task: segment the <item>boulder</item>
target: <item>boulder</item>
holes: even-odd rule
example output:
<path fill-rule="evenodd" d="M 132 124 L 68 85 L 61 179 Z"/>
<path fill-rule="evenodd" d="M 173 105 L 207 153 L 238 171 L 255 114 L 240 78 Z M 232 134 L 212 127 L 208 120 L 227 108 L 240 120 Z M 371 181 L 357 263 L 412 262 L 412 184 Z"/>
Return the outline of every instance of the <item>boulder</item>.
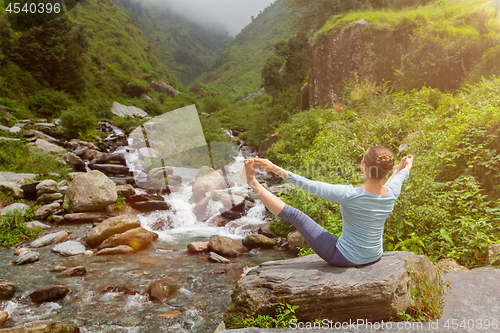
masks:
<path fill-rule="evenodd" d="M 178 277 L 170 277 L 160 280 L 154 282 L 149 286 L 147 291 L 152 301 L 165 301 L 172 297 L 176 293 L 180 287 L 179 280 L 178 282 Z"/>
<path fill-rule="evenodd" d="M 195 215 L 198 221 L 203 222 L 207 220 L 212 216 L 218 212 L 218 208 L 219 206 L 215 203 L 213 201 L 211 197 L 207 196 L 196 203 L 195 207 L 193 208 L 193 212 Z"/>
<path fill-rule="evenodd" d="M 0 330 L 0 333 L 61 333 L 79 333 L 80 331 L 78 327 L 67 324 L 66 323 L 49 320 L 45 320 L 43 321 L 36 321 L 21 325 L 3 329 Z"/>
<path fill-rule="evenodd" d="M 96 227 L 89 231 L 87 235 L 86 240 L 87 244 L 91 247 L 96 247 L 100 244 L 106 239 L 116 234 L 119 234 L 131 229 L 133 229 L 141 227 L 141 223 L 137 216 L 133 215 L 123 215 L 121 216 L 113 217 L 105 220 Z"/>
<path fill-rule="evenodd" d="M 66 241 L 66 242 L 56 245 L 52 250 L 52 251 L 60 254 L 63 256 L 72 256 L 84 253 L 86 249 L 84 245 L 76 241 Z"/>
<path fill-rule="evenodd" d="M 131 254 L 136 252 L 132 247 L 125 245 L 119 245 L 119 246 L 111 248 L 106 248 L 101 250 L 96 253 L 96 255 L 106 255 L 125 254 Z"/>
<path fill-rule="evenodd" d="M 257 234 L 253 234 L 255 235 L 249 235 L 245 237 L 242 241 L 242 243 L 245 247 L 253 249 L 254 248 L 272 248 L 277 243 L 275 239 L 267 237 L 263 235 Z"/>
<path fill-rule="evenodd" d="M 36 186 L 37 196 L 39 196 L 45 193 L 53 193 L 57 192 L 57 187 L 58 185 L 56 181 L 49 179 L 39 182 Z"/>
<path fill-rule="evenodd" d="M 81 172 L 85 172 L 86 170 L 85 162 L 80 157 L 75 154 L 71 152 L 67 152 L 69 153 L 64 154 L 63 158 L 65 162 L 71 165 L 73 165 L 76 170 Z"/>
<path fill-rule="evenodd" d="M 0 311 L 0 327 L 2 327 L 5 322 L 8 318 L 9 316 L 8 312 L 4 311 Z"/>
<path fill-rule="evenodd" d="M 494 245 L 490 245 L 487 250 L 485 260 L 485 265 L 500 265 L 500 256 L 498 260 L 494 260 L 492 259 L 500 255 L 500 244 L 492 244 Z"/>
<path fill-rule="evenodd" d="M 22 203 L 14 203 L 2 209 L 0 214 L 3 216 L 7 214 L 7 212 L 16 210 L 20 210 L 24 216 L 30 207 L 29 205 Z"/>
<path fill-rule="evenodd" d="M 220 227 L 224 227 L 227 223 L 231 222 L 231 220 L 221 215 L 217 215 L 213 217 L 212 217 L 210 221 L 210 224 L 214 226 Z"/>
<path fill-rule="evenodd" d="M 0 279 L 0 300 L 7 300 L 12 298 L 16 290 L 16 288 L 14 284 L 6 280 L 4 280 Z"/>
<path fill-rule="evenodd" d="M 17 126 L 14 126 L 10 128 L 9 131 L 12 134 L 16 134 L 21 132 L 22 130 L 21 128 Z"/>
<path fill-rule="evenodd" d="M 20 185 L 14 182 L 6 180 L 0 180 L 0 192 L 2 192 L 10 195 L 15 199 L 22 199 L 24 198 L 24 194 L 22 190 Z"/>
<path fill-rule="evenodd" d="M 223 256 L 228 256 L 233 257 L 238 256 L 249 251 L 237 241 L 225 236 L 212 235 L 209 240 L 209 246 L 212 251 Z"/>
<path fill-rule="evenodd" d="M 75 267 L 66 269 L 58 274 L 57 273 L 57 277 L 66 277 L 81 276 L 85 275 L 87 271 L 85 267 L 83 266 L 77 266 Z"/>
<path fill-rule="evenodd" d="M 56 153 L 63 154 L 67 152 L 67 150 L 59 146 L 49 142 L 43 139 L 37 139 L 32 147 L 29 148 L 30 153 L 36 152 L 49 153 Z"/>
<path fill-rule="evenodd" d="M 63 194 L 59 193 L 44 193 L 37 198 L 37 204 L 50 203 L 54 202 L 55 201 L 61 200 L 64 198 Z"/>
<path fill-rule="evenodd" d="M 111 112 L 116 116 L 121 117 L 125 117 L 127 116 L 143 118 L 148 116 L 147 112 L 134 106 L 126 106 L 119 103 L 115 101 L 112 105 Z"/>
<path fill-rule="evenodd" d="M 157 210 L 169 210 L 170 206 L 166 203 L 163 197 L 157 195 L 143 194 L 138 195 L 132 195 L 127 198 L 126 201 L 129 205 L 138 210 L 142 212 L 152 211 Z"/>
<path fill-rule="evenodd" d="M 116 247 L 120 245 L 127 245 L 131 247 L 136 251 L 145 249 L 151 244 L 155 237 L 153 233 L 141 227 L 137 228 L 128 230 L 123 233 L 113 235 L 102 242 L 98 247 L 99 250 L 106 248 L 111 248 Z"/>
<path fill-rule="evenodd" d="M 81 174 L 74 178 L 71 184 L 69 185 L 65 195 L 64 208 L 68 211 L 72 213 L 91 211 L 98 211 L 103 209 L 109 205 L 115 203 L 117 199 L 116 185 L 106 175 L 99 171 L 94 170 L 87 173 Z"/>
<path fill-rule="evenodd" d="M 232 262 L 228 259 L 221 256 L 214 252 L 210 252 L 208 258 L 209 261 L 217 263 L 223 263 L 225 264 L 230 263 Z"/>
<path fill-rule="evenodd" d="M 85 174 L 84 172 L 70 172 L 72 173 L 68 173 L 68 179 L 71 181 L 73 181 L 76 177 L 80 175 Z"/>
<path fill-rule="evenodd" d="M 270 136 L 263 141 L 260 145 L 258 151 L 258 156 L 262 158 L 265 158 L 268 149 L 275 143 L 280 139 L 283 134 L 283 130 Z"/>
<path fill-rule="evenodd" d="M 13 262 L 17 265 L 23 265 L 29 263 L 35 262 L 35 261 L 39 260 L 40 256 L 40 255 L 38 252 L 34 251 L 26 251 L 22 253 L 21 253 L 17 259 Z"/>
<path fill-rule="evenodd" d="M 397 313 L 416 303 L 410 293 L 410 289 L 413 285 L 412 275 L 408 272 L 413 269 L 422 272 L 428 283 L 437 283 L 437 275 L 435 267 L 426 257 L 408 252 L 385 252 L 381 260 L 374 264 L 355 267 L 338 267 L 330 265 L 315 254 L 283 261 L 266 262 L 249 272 L 239 280 L 232 294 L 232 303 L 223 316 L 226 324 L 231 323 L 235 315 L 243 318 L 260 315 L 274 315 L 279 303 L 286 303 L 299 306 L 295 314 L 300 321 L 313 321 L 319 318 L 327 318 L 335 322 L 346 322 L 362 319 L 371 322 L 387 321 Z"/>
<path fill-rule="evenodd" d="M 126 166 L 115 164 L 89 164 L 89 168 L 93 170 L 98 170 L 108 175 L 128 175 L 130 169 Z"/>
<path fill-rule="evenodd" d="M 65 231 L 60 231 L 55 233 L 54 233 L 43 236 L 30 243 L 30 247 L 37 248 L 49 245 L 50 244 L 58 243 L 62 242 L 68 237 L 68 233 Z"/>
<path fill-rule="evenodd" d="M 90 161 L 94 160 L 101 152 L 95 149 L 85 148 L 85 150 L 79 155 L 83 160 Z"/>
<path fill-rule="evenodd" d="M 287 237 L 288 246 L 290 250 L 297 253 L 304 244 L 304 240 L 303 237 L 298 230 L 297 230 L 290 232 Z"/>
<path fill-rule="evenodd" d="M 172 176 L 174 172 L 173 167 L 158 167 L 160 168 L 155 168 L 151 170 L 148 174 L 147 178 L 151 180 L 158 179 L 162 179 L 169 176 Z"/>
<path fill-rule="evenodd" d="M 99 222 L 103 221 L 109 217 L 104 213 L 98 212 L 87 212 L 85 213 L 78 213 L 68 214 L 64 215 L 64 222 L 69 223 L 95 222 Z"/>
<path fill-rule="evenodd" d="M 58 211 L 61 207 L 60 203 L 56 202 L 40 207 L 34 213 L 34 218 L 38 220 L 43 220 L 50 216 L 52 214 Z"/>
<path fill-rule="evenodd" d="M 458 264 L 455 260 L 451 258 L 446 258 L 448 259 L 443 259 L 438 262 L 436 266 L 437 266 L 438 271 L 441 273 L 451 273 L 461 271 L 465 271 L 465 272 L 469 271 L 469 269 L 465 267 Z"/>
<path fill-rule="evenodd" d="M 225 183 L 224 179 L 220 173 L 215 171 L 200 177 L 197 176 L 194 182 L 193 187 L 193 194 L 191 198 L 190 197 L 190 202 L 197 202 L 204 198 L 206 194 L 218 189 L 222 189 L 225 188 Z"/>
<path fill-rule="evenodd" d="M 135 190 L 133 186 L 129 184 L 125 185 L 117 185 L 117 195 L 126 198 L 132 195 L 135 195 Z"/>
<path fill-rule="evenodd" d="M 187 245 L 187 248 L 189 252 L 193 253 L 208 252 L 209 250 L 209 242 L 192 242 Z"/>
<path fill-rule="evenodd" d="M 52 286 L 48 286 L 37 290 L 30 294 L 29 296 L 33 302 L 39 303 L 42 302 L 55 301 L 64 298 L 68 294 L 70 290 L 66 287 L 62 285 L 56 285 Z"/>
<path fill-rule="evenodd" d="M 171 86 L 161 81 L 152 81 L 150 85 L 153 90 L 157 92 L 166 94 L 171 97 L 175 97 L 177 95 L 181 93 Z"/>
<path fill-rule="evenodd" d="M 30 229 L 36 228 L 38 227 L 44 229 L 48 229 L 52 227 L 50 226 L 45 224 L 38 221 L 33 221 L 26 223 L 26 227 Z"/>
<path fill-rule="evenodd" d="M 278 234 L 274 232 L 274 231 L 271 227 L 269 222 L 267 222 L 267 223 L 258 228 L 258 233 L 270 238 L 274 238 L 279 236 Z"/>

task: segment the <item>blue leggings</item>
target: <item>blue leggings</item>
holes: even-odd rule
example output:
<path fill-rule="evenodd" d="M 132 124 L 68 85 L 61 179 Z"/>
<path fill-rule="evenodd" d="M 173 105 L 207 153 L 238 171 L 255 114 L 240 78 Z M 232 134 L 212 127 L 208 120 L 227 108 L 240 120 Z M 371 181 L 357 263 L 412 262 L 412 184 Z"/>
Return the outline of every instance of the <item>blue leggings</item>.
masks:
<path fill-rule="evenodd" d="M 332 265 L 339 266 L 361 266 L 351 262 L 344 257 L 340 251 L 336 248 L 336 244 L 339 239 L 323 228 L 308 216 L 299 210 L 287 205 L 286 204 L 282 211 L 277 216 L 287 221 L 293 225 L 300 233 L 308 244 L 314 251 L 318 255 L 327 262 Z"/>

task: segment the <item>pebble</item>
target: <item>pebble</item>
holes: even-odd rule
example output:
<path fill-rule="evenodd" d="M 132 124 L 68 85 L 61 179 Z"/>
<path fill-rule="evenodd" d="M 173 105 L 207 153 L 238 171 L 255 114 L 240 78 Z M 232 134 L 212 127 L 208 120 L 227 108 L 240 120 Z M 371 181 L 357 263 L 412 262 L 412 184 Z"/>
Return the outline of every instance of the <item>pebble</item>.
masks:
<path fill-rule="evenodd" d="M 25 252 L 30 251 L 32 250 L 28 248 L 22 248 L 18 249 L 13 253 L 18 256 L 19 255 L 20 255 Z"/>

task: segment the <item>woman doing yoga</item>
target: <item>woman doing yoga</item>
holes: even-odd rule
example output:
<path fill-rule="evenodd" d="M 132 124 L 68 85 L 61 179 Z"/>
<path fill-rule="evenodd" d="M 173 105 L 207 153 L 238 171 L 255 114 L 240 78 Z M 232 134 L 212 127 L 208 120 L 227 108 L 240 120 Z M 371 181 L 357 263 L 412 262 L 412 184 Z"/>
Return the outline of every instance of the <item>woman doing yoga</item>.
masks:
<path fill-rule="evenodd" d="M 386 147 L 376 146 L 367 149 L 361 162 L 361 169 L 364 173 L 364 184 L 358 188 L 351 185 L 333 185 L 317 181 L 312 181 L 276 166 L 270 160 L 258 158 L 248 160 L 245 164 L 246 181 L 271 213 L 291 223 L 301 234 L 312 249 L 322 258 L 329 263 L 336 266 L 357 266 L 372 263 L 380 260 L 383 252 L 383 234 L 385 221 L 392 211 L 395 203 L 401 191 L 403 181 L 408 178 L 413 162 L 413 157 L 408 155 L 398 164 L 394 166 L 394 156 Z M 302 212 L 286 204 L 280 199 L 260 185 L 255 178 L 254 173 L 257 166 L 263 171 L 272 172 L 300 188 L 320 197 L 340 204 L 340 209 L 343 220 L 342 235 L 338 238 L 327 231 Z M 394 171 L 384 185 L 382 181 L 390 170 Z"/>

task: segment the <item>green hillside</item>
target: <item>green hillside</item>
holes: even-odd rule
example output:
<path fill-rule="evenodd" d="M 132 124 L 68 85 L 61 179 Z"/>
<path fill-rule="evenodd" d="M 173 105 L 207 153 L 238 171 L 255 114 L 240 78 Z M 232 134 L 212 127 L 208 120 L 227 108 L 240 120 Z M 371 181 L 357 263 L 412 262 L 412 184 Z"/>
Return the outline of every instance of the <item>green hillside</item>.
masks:
<path fill-rule="evenodd" d="M 281 11 L 281 6 L 279 0 L 268 7 L 236 36 L 227 46 L 209 67 L 206 73 L 201 76 L 196 82 L 206 84 L 219 90 L 221 93 L 230 98 L 234 98 L 238 96 L 244 97 L 248 94 L 258 91 L 262 85 L 261 72 L 266 61 L 273 51 L 275 42 L 289 37 L 288 34 L 280 29 Z"/>
<path fill-rule="evenodd" d="M 153 52 L 161 63 L 167 66 L 186 87 L 206 70 L 215 57 L 231 39 L 226 30 L 220 26 L 209 27 L 200 25 L 185 18 L 173 12 L 165 5 L 126 0 L 114 0 L 118 5 L 131 14 L 146 38 L 154 46 Z"/>

